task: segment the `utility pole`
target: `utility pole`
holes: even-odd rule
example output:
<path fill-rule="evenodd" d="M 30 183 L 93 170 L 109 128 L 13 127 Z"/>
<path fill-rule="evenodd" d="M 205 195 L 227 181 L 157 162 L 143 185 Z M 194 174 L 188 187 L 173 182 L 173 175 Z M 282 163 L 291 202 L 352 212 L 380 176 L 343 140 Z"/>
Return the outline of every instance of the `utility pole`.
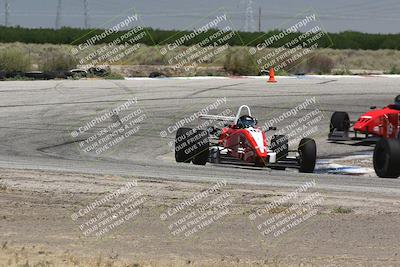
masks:
<path fill-rule="evenodd" d="M 252 6 L 253 2 L 252 0 L 248 0 L 246 10 L 245 30 L 245 31 L 250 32 L 254 32 L 255 30 L 255 24 L 254 19 L 253 8 Z"/>
<path fill-rule="evenodd" d="M 89 19 L 88 4 L 88 0 L 84 0 L 84 25 L 85 29 L 88 29 L 89 27 Z"/>
<path fill-rule="evenodd" d="M 6 27 L 9 26 L 9 19 L 10 9 L 9 0 L 5 0 L 5 25 Z"/>
<path fill-rule="evenodd" d="M 62 0 L 58 0 L 57 10 L 56 19 L 55 28 L 58 29 L 59 29 L 61 24 L 61 20 L 62 4 Z"/>
<path fill-rule="evenodd" d="M 261 32 L 261 7 L 259 7 L 258 22 L 258 32 Z"/>

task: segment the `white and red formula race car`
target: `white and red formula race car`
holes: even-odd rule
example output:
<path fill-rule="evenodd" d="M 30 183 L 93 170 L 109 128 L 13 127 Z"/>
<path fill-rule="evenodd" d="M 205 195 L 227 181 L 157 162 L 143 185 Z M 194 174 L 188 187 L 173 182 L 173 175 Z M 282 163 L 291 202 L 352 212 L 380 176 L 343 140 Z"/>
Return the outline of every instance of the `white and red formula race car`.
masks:
<path fill-rule="evenodd" d="M 297 150 L 289 150 L 288 141 L 287 137 L 283 135 L 273 135 L 271 139 L 271 144 L 267 145 L 267 140 L 266 133 L 257 126 L 257 120 L 251 116 L 250 108 L 243 104 L 238 110 L 236 117 L 231 117 L 212 115 L 202 115 L 200 118 L 207 121 L 219 121 L 222 127 L 208 126 L 206 131 L 196 128 L 178 128 L 175 140 L 175 158 L 177 162 L 191 163 L 198 165 L 204 165 L 208 162 L 220 164 L 220 163 L 243 164 L 250 166 L 264 167 L 268 167 L 272 169 L 284 170 L 287 168 L 295 168 L 304 173 L 312 173 L 315 167 L 317 150 L 315 140 L 308 138 L 301 139 Z M 242 115 L 242 110 L 247 110 L 247 115 Z M 271 127 L 266 131 L 276 130 L 276 127 Z"/>

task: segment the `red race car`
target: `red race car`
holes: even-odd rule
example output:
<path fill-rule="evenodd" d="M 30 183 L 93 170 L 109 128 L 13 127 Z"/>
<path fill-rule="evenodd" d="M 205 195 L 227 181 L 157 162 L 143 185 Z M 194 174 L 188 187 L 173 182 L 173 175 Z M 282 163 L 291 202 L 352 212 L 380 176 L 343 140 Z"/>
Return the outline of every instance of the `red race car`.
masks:
<path fill-rule="evenodd" d="M 336 141 L 359 140 L 367 142 L 377 142 L 380 138 L 391 139 L 400 139 L 400 94 L 395 99 L 395 103 L 381 109 L 376 109 L 376 107 L 371 107 L 372 110 L 361 115 L 357 121 L 352 126 L 348 114 L 345 112 L 334 112 L 331 118 L 330 125 L 330 132 L 327 140 Z"/>
<path fill-rule="evenodd" d="M 236 117 L 231 117 L 212 115 L 202 115 L 200 118 L 210 123 L 205 125 L 207 130 L 187 128 L 179 128 L 176 134 L 175 145 L 175 158 L 177 162 L 191 162 L 197 165 L 204 165 L 208 162 L 215 163 L 237 163 L 248 165 L 283 170 L 286 168 L 297 168 L 300 172 L 311 173 L 314 171 L 316 160 L 316 144 L 314 140 L 309 138 L 304 138 L 301 140 L 297 150 L 289 150 L 287 137 L 283 135 L 274 135 L 271 140 L 271 145 L 268 147 L 266 133 L 257 126 L 257 120 L 251 116 L 251 112 L 249 106 L 243 105 L 238 110 Z M 222 127 L 209 126 L 214 121 L 221 122 Z M 241 114 L 244 109 L 248 110 L 246 115 Z M 267 130 L 276 130 L 276 127 L 271 127 Z"/>

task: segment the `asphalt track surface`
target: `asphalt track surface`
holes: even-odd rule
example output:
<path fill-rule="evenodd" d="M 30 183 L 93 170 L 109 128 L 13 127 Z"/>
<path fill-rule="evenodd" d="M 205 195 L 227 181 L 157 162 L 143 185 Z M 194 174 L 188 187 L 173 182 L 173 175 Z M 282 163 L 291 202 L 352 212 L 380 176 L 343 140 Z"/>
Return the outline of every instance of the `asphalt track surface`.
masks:
<path fill-rule="evenodd" d="M 318 189 L 360 192 L 374 192 L 395 196 L 400 194 L 400 179 L 382 179 L 375 177 L 340 175 L 317 174 L 301 174 L 294 170 L 280 171 L 265 169 L 225 165 L 221 166 L 210 164 L 202 166 L 174 162 L 174 156 L 167 143 L 174 140 L 174 133 L 168 133 L 167 137 L 161 137 L 159 133 L 176 124 L 180 120 L 193 114 L 221 98 L 226 97 L 226 103 L 209 113 L 216 114 L 226 109 L 234 111 L 242 104 L 248 104 L 261 125 L 272 118 L 277 117 L 302 103 L 307 99 L 315 97 L 316 104 L 279 123 L 278 129 L 316 109 L 320 109 L 324 117 L 317 125 L 317 132 L 311 135 L 317 142 L 319 158 L 337 157 L 356 154 L 365 151 L 371 151 L 372 147 L 354 146 L 346 144 L 332 144 L 326 141 L 330 116 L 334 110 L 348 111 L 352 120 L 372 106 L 384 106 L 392 102 L 395 96 L 400 93 L 400 78 L 374 77 L 357 77 L 351 78 L 329 77 L 304 77 L 302 78 L 281 78 L 277 84 L 268 84 L 262 79 L 241 78 L 235 79 L 144 79 L 140 80 L 36 81 L 0 82 L 0 167 L 7 168 L 66 171 L 90 173 L 129 175 L 134 177 L 203 182 L 207 182 L 225 179 L 228 183 L 291 187 L 299 186 L 314 179 Z M 100 129 L 95 127 L 91 131 L 74 138 L 71 133 L 94 118 L 134 97 L 138 100 L 137 104 L 147 117 L 141 124 L 138 132 L 122 141 L 109 150 L 99 155 L 84 152 L 78 144 Z M 191 125 L 196 125 L 196 120 Z"/>

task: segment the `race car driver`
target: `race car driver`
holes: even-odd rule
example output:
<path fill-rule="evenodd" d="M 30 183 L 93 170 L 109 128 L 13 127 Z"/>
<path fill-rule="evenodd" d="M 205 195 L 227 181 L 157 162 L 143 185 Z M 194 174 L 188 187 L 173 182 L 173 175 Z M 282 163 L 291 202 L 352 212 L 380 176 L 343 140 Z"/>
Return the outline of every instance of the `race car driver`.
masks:
<path fill-rule="evenodd" d="M 395 108 L 396 110 L 400 110 L 400 95 L 398 95 L 395 99 L 395 104 L 394 102 Z"/>

